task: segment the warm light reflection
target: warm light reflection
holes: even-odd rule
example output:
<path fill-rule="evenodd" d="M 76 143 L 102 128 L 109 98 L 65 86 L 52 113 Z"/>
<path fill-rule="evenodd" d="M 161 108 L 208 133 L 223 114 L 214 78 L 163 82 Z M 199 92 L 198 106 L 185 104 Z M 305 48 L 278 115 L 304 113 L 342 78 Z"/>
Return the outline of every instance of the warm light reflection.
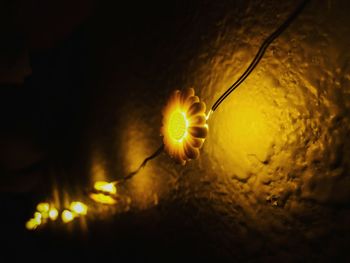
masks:
<path fill-rule="evenodd" d="M 246 180 L 253 174 L 261 174 L 260 170 L 265 168 L 264 164 L 269 163 L 273 155 L 282 148 L 285 141 L 283 137 L 287 133 L 292 134 L 290 118 L 290 114 L 293 114 L 292 109 L 285 98 L 285 94 L 283 89 L 274 89 L 274 84 L 269 77 L 263 76 L 252 75 L 249 80 L 245 83 L 230 96 L 211 117 L 212 126 L 206 151 L 211 158 L 220 164 L 223 174 L 233 174 L 238 180 Z M 222 82 L 217 85 L 226 86 Z M 277 107 L 277 103 L 282 106 Z"/>
<path fill-rule="evenodd" d="M 87 209 L 88 209 L 87 205 L 83 204 L 85 203 L 79 202 L 72 202 L 70 206 L 71 212 L 72 210 L 75 214 L 80 215 L 86 215 L 87 213 Z"/>
<path fill-rule="evenodd" d="M 106 195 L 102 193 L 91 193 L 89 196 L 90 198 L 96 202 L 104 204 L 111 205 L 116 204 L 117 202 L 114 198 L 108 195 Z"/>
<path fill-rule="evenodd" d="M 197 158 L 199 155 L 199 149 L 203 143 L 208 131 L 208 127 L 206 123 L 206 117 L 205 113 L 206 107 L 204 103 L 200 101 L 198 97 L 194 93 L 194 89 L 186 89 L 182 91 L 177 90 L 173 92 L 167 104 L 163 110 L 163 118 L 161 131 L 166 152 L 180 163 L 185 164 L 188 160 Z"/>
<path fill-rule="evenodd" d="M 106 169 L 106 165 L 104 157 L 98 149 L 95 149 L 92 153 L 92 160 L 90 174 L 92 182 L 103 181 L 105 181 L 108 177 Z"/>
<path fill-rule="evenodd" d="M 133 115 L 123 119 L 125 126 L 122 135 L 122 143 L 120 149 L 123 153 L 124 172 L 127 172 L 136 170 L 146 157 L 153 153 L 157 147 L 159 142 L 153 140 L 144 132 L 149 126 L 149 121 L 146 119 L 142 121 L 138 120 L 137 115 Z M 122 196 L 122 201 L 126 195 L 129 196 L 132 201 L 133 206 L 139 209 L 147 209 L 153 205 L 153 193 L 156 193 L 160 195 L 166 190 L 162 182 L 167 179 L 165 177 L 159 176 L 159 165 L 157 165 L 157 158 L 144 167 L 137 176 L 135 176 L 124 185 L 120 190 Z M 118 198 L 116 202 L 120 202 Z"/>
<path fill-rule="evenodd" d="M 73 220 L 74 218 L 74 214 L 70 211 L 68 210 L 64 210 L 61 215 L 62 221 L 65 223 L 67 223 Z"/>
<path fill-rule="evenodd" d="M 114 183 L 110 183 L 103 181 L 98 181 L 94 183 L 94 189 L 98 191 L 104 192 L 104 193 L 116 195 L 117 191 L 116 187 Z"/>

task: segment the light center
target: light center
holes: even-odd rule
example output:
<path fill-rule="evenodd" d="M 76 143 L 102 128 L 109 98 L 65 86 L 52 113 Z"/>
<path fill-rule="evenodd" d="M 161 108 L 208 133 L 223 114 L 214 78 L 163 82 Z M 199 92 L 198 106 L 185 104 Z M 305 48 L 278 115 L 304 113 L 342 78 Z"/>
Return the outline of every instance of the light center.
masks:
<path fill-rule="evenodd" d="M 178 111 L 174 111 L 171 115 L 170 117 L 169 124 L 169 129 L 168 129 L 170 137 L 175 140 L 178 141 L 180 141 L 186 136 L 187 132 L 187 122 L 186 115 L 182 112 Z"/>

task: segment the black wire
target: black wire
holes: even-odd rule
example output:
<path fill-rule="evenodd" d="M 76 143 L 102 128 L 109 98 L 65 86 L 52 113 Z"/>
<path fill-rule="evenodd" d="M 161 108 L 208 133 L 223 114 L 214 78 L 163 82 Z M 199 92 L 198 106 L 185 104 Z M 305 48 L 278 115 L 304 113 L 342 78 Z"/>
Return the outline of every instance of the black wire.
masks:
<path fill-rule="evenodd" d="M 270 35 L 263 43 L 260 48 L 258 52 L 249 66 L 246 70 L 234 84 L 227 89 L 225 93 L 222 94 L 212 107 L 212 111 L 215 111 L 220 104 L 243 82 L 249 75 L 254 69 L 260 61 L 269 45 L 281 34 L 302 11 L 309 0 L 305 0 L 300 3 L 300 4 L 281 26 Z"/>
<path fill-rule="evenodd" d="M 130 173 L 121 180 L 125 181 L 130 179 L 134 176 L 147 164 L 147 162 L 155 158 L 161 154 L 163 152 L 164 148 L 164 144 L 161 144 L 161 145 L 153 154 L 146 158 L 144 160 L 138 168 L 138 169 L 133 172 Z"/>

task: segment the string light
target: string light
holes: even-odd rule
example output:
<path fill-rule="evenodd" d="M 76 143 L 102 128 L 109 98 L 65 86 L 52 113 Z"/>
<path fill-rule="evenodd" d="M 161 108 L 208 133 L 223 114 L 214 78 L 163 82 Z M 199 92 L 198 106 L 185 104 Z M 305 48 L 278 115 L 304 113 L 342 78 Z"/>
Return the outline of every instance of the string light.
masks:
<path fill-rule="evenodd" d="M 57 219 L 58 215 L 58 210 L 55 208 L 51 208 L 49 211 L 49 218 L 53 221 L 55 221 Z"/>
<path fill-rule="evenodd" d="M 114 182 L 109 183 L 109 182 L 102 181 L 98 181 L 94 183 L 94 189 L 97 191 L 104 192 L 102 193 L 114 195 L 117 194 L 117 190 Z"/>
<path fill-rule="evenodd" d="M 72 202 L 70 206 L 70 210 L 77 215 L 85 215 L 87 214 L 88 206 L 81 202 Z"/>
<path fill-rule="evenodd" d="M 45 203 L 41 202 L 43 203 L 39 203 L 36 207 L 37 210 L 34 213 L 33 217 L 26 222 L 25 227 L 29 230 L 34 230 L 39 226 L 45 223 L 50 216 L 49 214 L 50 208 L 50 204 L 49 203 Z M 53 206 L 51 209 L 54 209 Z"/>
<path fill-rule="evenodd" d="M 54 205 L 44 202 L 40 202 L 36 207 L 37 210 L 34 213 L 33 217 L 27 221 L 25 225 L 26 229 L 31 230 L 36 230 L 39 226 L 47 223 L 49 218 L 52 221 L 56 221 L 59 215 L 59 211 L 55 207 Z M 88 206 L 80 201 L 74 201 L 70 203 L 69 209 L 64 209 L 61 214 L 61 219 L 63 223 L 69 223 L 75 218 L 82 216 L 86 216 L 88 211 Z"/>
<path fill-rule="evenodd" d="M 117 184 L 130 179 L 138 173 L 148 162 L 161 154 L 163 150 L 178 162 L 184 165 L 187 161 L 199 157 L 199 150 L 202 146 L 208 133 L 208 126 L 207 122 L 211 116 L 219 106 L 252 72 L 259 63 L 268 47 L 291 23 L 301 12 L 309 0 L 304 0 L 278 29 L 273 32 L 263 43 L 251 63 L 245 71 L 215 102 L 207 114 L 205 114 L 206 106 L 195 94 L 194 89 L 186 89 L 182 91 L 176 90 L 172 93 L 167 103 L 162 112 L 163 116 L 161 131 L 163 138 L 163 144 L 151 155 L 144 160 L 136 171 L 130 173 L 121 180 L 110 182 L 101 181 L 95 182 L 93 189 L 88 196 L 95 202 L 108 205 L 113 205 L 117 203 Z M 34 230 L 49 219 L 54 221 L 58 218 L 59 212 L 56 208 L 48 203 L 39 203 L 33 217 L 26 222 L 25 227 L 29 230 Z M 69 223 L 77 217 L 86 215 L 88 210 L 88 206 L 79 201 L 71 202 L 69 209 L 64 209 L 61 214 L 61 219 L 63 223 Z"/>
<path fill-rule="evenodd" d="M 74 214 L 70 211 L 66 209 L 64 210 L 63 211 L 61 215 L 61 218 L 64 223 L 68 223 L 72 221 L 74 218 Z"/>
<path fill-rule="evenodd" d="M 36 210 L 42 213 L 48 213 L 50 208 L 50 207 L 49 203 L 39 203 L 36 208 L 38 209 Z"/>
<path fill-rule="evenodd" d="M 219 106 L 252 72 L 259 63 L 268 47 L 291 23 L 301 12 L 310 0 L 304 0 L 299 5 L 291 14 L 282 25 L 266 38 L 251 63 L 245 71 L 216 101 L 205 116 L 205 105 L 195 94 L 193 89 L 186 89 L 183 91 L 175 90 L 171 95 L 166 105 L 163 110 L 163 118 L 161 132 L 163 136 L 163 143 L 155 153 L 145 159 L 138 169 L 124 178 L 124 180 L 130 179 L 140 171 L 146 164 L 150 160 L 158 156 L 164 149 L 167 153 L 181 164 L 185 164 L 188 160 L 197 158 L 199 155 L 199 149 L 203 144 L 208 131 L 208 126 L 207 122 L 211 116 Z M 89 196 L 97 202 L 108 204 L 112 204 L 117 202 L 111 196 L 104 193 L 93 193 Z"/>
<path fill-rule="evenodd" d="M 41 223 L 42 222 L 38 223 L 33 217 L 32 219 L 28 220 L 25 225 L 26 229 L 29 230 L 35 230 Z"/>

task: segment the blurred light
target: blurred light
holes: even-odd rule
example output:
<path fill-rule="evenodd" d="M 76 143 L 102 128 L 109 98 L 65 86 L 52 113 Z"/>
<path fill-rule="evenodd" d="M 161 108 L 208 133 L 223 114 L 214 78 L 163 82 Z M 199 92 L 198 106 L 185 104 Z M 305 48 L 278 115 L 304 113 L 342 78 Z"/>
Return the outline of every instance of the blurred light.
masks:
<path fill-rule="evenodd" d="M 46 220 L 49 216 L 50 215 L 46 212 L 42 212 L 44 213 L 41 213 L 42 219 Z"/>
<path fill-rule="evenodd" d="M 48 214 L 49 214 L 49 218 L 54 221 L 57 219 L 58 215 L 58 210 L 54 208 L 51 208 Z"/>
<path fill-rule="evenodd" d="M 50 203 L 46 203 L 42 202 L 44 203 L 39 203 L 36 208 L 38 209 L 36 210 L 42 213 L 48 213 L 50 205 L 48 204 Z"/>
<path fill-rule="evenodd" d="M 90 198 L 96 202 L 104 204 L 111 205 L 116 204 L 117 201 L 112 197 L 111 196 L 100 193 L 91 193 L 89 196 Z"/>
<path fill-rule="evenodd" d="M 25 225 L 26 229 L 29 230 L 35 230 L 40 224 L 37 223 L 35 219 L 31 218 L 33 219 L 28 220 Z"/>
<path fill-rule="evenodd" d="M 25 226 L 27 230 L 35 230 L 42 222 L 42 214 L 39 212 L 35 212 L 33 218 L 29 219 L 26 223 Z"/>
<path fill-rule="evenodd" d="M 87 209 L 88 209 L 87 205 L 83 204 L 85 203 L 79 202 L 72 202 L 70 206 L 70 208 L 75 214 L 82 215 L 86 215 L 87 213 Z"/>
<path fill-rule="evenodd" d="M 206 123 L 207 116 L 205 114 L 206 107 L 204 103 L 200 101 L 198 97 L 194 95 L 194 89 L 186 89 L 182 91 L 177 90 L 172 93 L 168 102 L 163 110 L 163 118 L 161 132 L 163 136 L 163 140 L 165 147 L 165 151 L 172 157 L 176 159 L 179 163 L 184 164 L 189 160 L 197 158 L 199 155 L 199 149 L 203 143 L 208 131 L 208 127 Z"/>
<path fill-rule="evenodd" d="M 39 212 L 35 212 L 34 215 L 34 219 L 38 224 L 39 226 L 41 224 L 42 220 L 42 214 Z"/>
<path fill-rule="evenodd" d="M 96 181 L 94 185 L 94 189 L 98 191 L 104 192 L 106 193 L 115 195 L 117 192 L 117 190 L 114 184 L 115 183 L 110 183 L 103 181 Z"/>
<path fill-rule="evenodd" d="M 73 220 L 74 218 L 74 214 L 70 211 L 68 210 L 64 210 L 61 215 L 62 221 L 65 223 L 67 223 Z"/>

